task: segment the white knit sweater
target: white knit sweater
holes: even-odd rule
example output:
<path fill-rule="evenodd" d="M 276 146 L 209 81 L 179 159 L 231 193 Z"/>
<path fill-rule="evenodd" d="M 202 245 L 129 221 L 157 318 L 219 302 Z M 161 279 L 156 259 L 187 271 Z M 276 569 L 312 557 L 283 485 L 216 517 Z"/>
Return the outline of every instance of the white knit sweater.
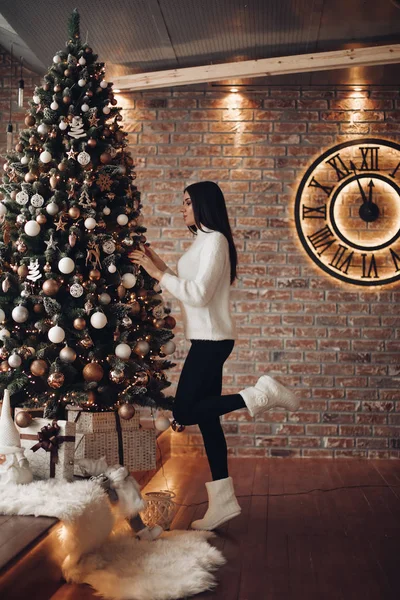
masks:
<path fill-rule="evenodd" d="M 180 303 L 184 324 L 185 337 L 188 341 L 193 339 L 212 340 L 238 339 L 235 323 L 230 314 L 230 268 L 229 245 L 225 236 L 220 232 L 203 227 L 207 232 L 197 231 L 197 237 L 189 248 L 178 261 L 178 276 L 170 269 L 165 271 L 160 281 L 160 285 L 168 290 Z"/>

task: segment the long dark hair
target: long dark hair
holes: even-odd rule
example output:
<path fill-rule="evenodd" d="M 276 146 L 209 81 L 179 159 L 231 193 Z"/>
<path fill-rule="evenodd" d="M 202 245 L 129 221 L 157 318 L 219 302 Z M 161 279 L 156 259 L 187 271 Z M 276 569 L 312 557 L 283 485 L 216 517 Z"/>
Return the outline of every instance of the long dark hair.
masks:
<path fill-rule="evenodd" d="M 230 283 L 232 284 L 237 277 L 237 267 L 238 261 L 236 248 L 234 243 L 226 206 L 224 197 L 220 188 L 215 182 L 209 181 L 200 181 L 192 184 L 186 187 L 184 191 L 188 193 L 191 199 L 196 226 L 187 226 L 195 234 L 199 228 L 202 232 L 201 224 L 209 229 L 223 233 L 227 239 L 229 246 L 230 263 L 231 271 Z"/>

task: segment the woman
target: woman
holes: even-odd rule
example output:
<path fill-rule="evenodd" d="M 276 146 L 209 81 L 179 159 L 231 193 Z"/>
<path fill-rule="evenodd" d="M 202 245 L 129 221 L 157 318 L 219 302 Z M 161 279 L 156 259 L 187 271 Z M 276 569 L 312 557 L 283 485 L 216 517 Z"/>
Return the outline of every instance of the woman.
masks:
<path fill-rule="evenodd" d="M 175 398 L 173 414 L 177 422 L 186 425 L 198 424 L 202 434 L 212 476 L 212 481 L 206 484 L 209 501 L 208 509 L 204 518 L 193 522 L 190 527 L 201 530 L 211 530 L 240 514 L 241 510 L 234 493 L 232 480 L 228 473 L 226 441 L 220 421 L 221 415 L 240 409 L 247 408 L 253 417 L 265 410 L 278 406 L 290 410 L 296 410 L 299 403 L 296 397 L 269 376 L 261 376 L 255 386 L 247 388 L 237 394 L 221 396 L 222 387 L 223 365 L 231 353 L 238 335 L 230 311 L 230 286 L 236 278 L 237 256 L 223 194 L 215 182 L 205 181 L 189 185 L 184 191 L 183 207 L 181 211 L 186 225 L 196 236 L 195 240 L 178 262 L 178 274 L 174 273 L 153 250 L 147 248 L 145 253 L 138 250 L 129 253 L 132 262 L 142 267 L 176 298 L 180 301 L 186 339 L 192 343 L 181 373 Z"/>

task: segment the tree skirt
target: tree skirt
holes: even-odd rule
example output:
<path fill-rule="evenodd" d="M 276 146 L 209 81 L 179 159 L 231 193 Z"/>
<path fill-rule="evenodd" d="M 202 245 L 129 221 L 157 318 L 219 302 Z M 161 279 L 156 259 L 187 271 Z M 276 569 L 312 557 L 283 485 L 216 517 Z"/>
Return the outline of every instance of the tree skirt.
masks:
<path fill-rule="evenodd" d="M 165 532 L 161 538 L 153 542 L 139 541 L 127 530 L 113 531 L 116 521 L 106 494 L 95 481 L 79 481 L 71 483 L 48 480 L 24 485 L 11 484 L 0 488 L 0 513 L 10 515 L 28 515 L 58 517 L 62 522 L 60 537 L 65 555 L 62 568 L 65 579 L 69 582 L 90 584 L 102 597 L 114 600 L 172 600 L 196 594 L 215 587 L 216 581 L 213 572 L 226 561 L 220 552 L 206 540 L 214 535 L 209 532 L 195 532 L 181 531 Z"/>

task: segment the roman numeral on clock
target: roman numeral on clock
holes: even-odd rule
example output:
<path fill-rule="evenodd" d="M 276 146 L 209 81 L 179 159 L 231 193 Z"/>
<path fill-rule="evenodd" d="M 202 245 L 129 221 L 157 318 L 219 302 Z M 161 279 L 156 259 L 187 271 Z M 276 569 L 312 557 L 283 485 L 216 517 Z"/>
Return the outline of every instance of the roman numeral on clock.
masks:
<path fill-rule="evenodd" d="M 331 261 L 329 265 L 346 274 L 347 274 L 349 268 L 355 251 L 351 251 L 346 257 L 346 253 L 350 249 L 340 244 L 339 243 L 339 247 Z"/>
<path fill-rule="evenodd" d="M 309 187 L 315 187 L 321 189 L 329 196 L 333 189 L 333 186 L 325 186 L 321 184 L 313 177 L 311 181 L 308 186 Z"/>
<path fill-rule="evenodd" d="M 367 254 L 363 253 L 362 255 L 361 253 L 362 259 L 362 278 L 379 278 L 377 267 L 374 254 L 371 255 L 371 258 L 369 264 L 368 263 Z M 371 274 L 374 273 L 374 275 Z"/>
<path fill-rule="evenodd" d="M 319 256 L 323 254 L 335 241 L 334 235 L 330 229 L 328 225 L 324 227 L 311 235 L 307 237 Z M 334 239 L 330 240 L 331 236 Z M 319 251 L 317 250 L 322 249 Z"/>
<path fill-rule="evenodd" d="M 400 162 L 399 162 L 393 171 L 389 175 L 394 178 L 396 177 L 397 172 L 400 167 Z"/>
<path fill-rule="evenodd" d="M 348 176 L 350 172 L 348 168 L 341 158 L 339 153 L 338 153 L 330 159 L 326 161 L 329 165 L 333 167 L 337 175 L 339 181 L 344 178 Z"/>
<path fill-rule="evenodd" d="M 303 208 L 302 215 L 302 219 L 309 218 L 322 218 L 326 219 L 326 205 L 324 204 L 325 205 L 320 205 L 316 207 L 311 207 L 304 205 L 303 204 L 302 210 Z"/>
<path fill-rule="evenodd" d="M 378 165 L 378 157 L 379 147 L 359 147 L 362 157 L 362 162 L 360 170 L 379 170 Z"/>
<path fill-rule="evenodd" d="M 394 265 L 396 272 L 399 271 L 400 271 L 400 257 L 395 251 L 390 248 L 390 251 L 391 255 Z"/>

